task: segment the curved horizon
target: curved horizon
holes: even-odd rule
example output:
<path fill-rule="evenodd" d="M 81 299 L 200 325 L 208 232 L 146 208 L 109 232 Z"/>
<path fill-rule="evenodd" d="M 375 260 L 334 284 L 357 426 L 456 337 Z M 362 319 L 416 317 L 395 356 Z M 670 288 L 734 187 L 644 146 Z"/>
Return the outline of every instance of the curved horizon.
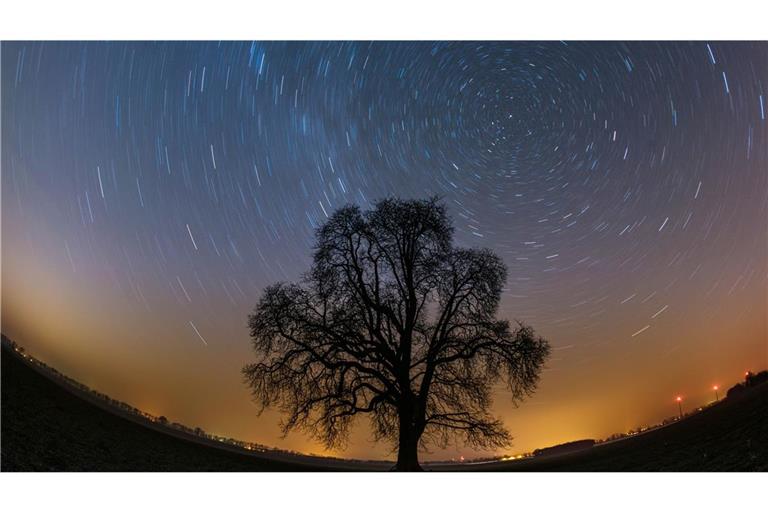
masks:
<path fill-rule="evenodd" d="M 768 367 L 768 268 L 768 129 L 765 118 L 768 94 L 768 43 L 703 42 L 437 42 L 160 42 L 11 42 L 2 44 L 2 331 L 44 362 L 88 386 L 158 416 L 223 435 L 285 449 L 353 458 L 380 458 L 389 448 L 371 442 L 363 419 L 345 451 L 328 451 L 300 432 L 281 439 L 275 410 L 258 418 L 239 369 L 253 359 L 246 322 L 264 287 L 278 280 L 295 281 L 309 268 L 314 231 L 332 211 L 350 202 L 368 209 L 377 198 L 441 196 L 454 222 L 456 245 L 492 248 L 510 268 L 499 317 L 526 321 L 552 343 L 553 352 L 537 391 L 517 409 L 499 391 L 493 409 L 516 438 L 509 454 L 583 438 L 600 438 L 678 414 L 677 395 L 692 407 L 714 399 L 713 386 L 739 381 L 745 371 Z M 423 454 L 425 460 L 488 455 L 459 446 Z"/>

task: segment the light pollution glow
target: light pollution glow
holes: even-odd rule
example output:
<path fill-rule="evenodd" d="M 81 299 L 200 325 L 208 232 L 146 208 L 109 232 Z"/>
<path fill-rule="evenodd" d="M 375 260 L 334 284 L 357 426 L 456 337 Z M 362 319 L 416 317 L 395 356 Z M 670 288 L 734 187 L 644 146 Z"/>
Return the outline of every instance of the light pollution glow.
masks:
<path fill-rule="evenodd" d="M 494 407 L 516 439 L 508 454 L 580 438 L 599 438 L 676 415 L 678 394 L 688 409 L 712 400 L 715 383 L 723 392 L 746 371 L 768 367 L 767 316 L 768 131 L 764 111 L 768 80 L 766 43 L 232 43 L 3 43 L 2 56 L 2 331 L 43 361 L 87 385 L 156 415 L 222 435 L 303 452 L 327 453 L 301 432 L 281 439 L 276 412 L 257 417 L 239 370 L 252 357 L 245 320 L 264 286 L 278 280 L 296 280 L 308 267 L 313 230 L 331 210 L 351 201 L 368 208 L 373 199 L 393 194 L 416 198 L 440 193 L 454 218 L 457 244 L 491 247 L 505 259 L 510 273 L 499 316 L 524 320 L 552 343 L 554 350 L 537 392 L 516 410 L 499 394 Z M 332 454 L 358 458 L 386 458 L 389 449 L 369 441 L 363 419 L 346 449 Z M 424 460 L 484 455 L 461 446 L 421 455 Z"/>

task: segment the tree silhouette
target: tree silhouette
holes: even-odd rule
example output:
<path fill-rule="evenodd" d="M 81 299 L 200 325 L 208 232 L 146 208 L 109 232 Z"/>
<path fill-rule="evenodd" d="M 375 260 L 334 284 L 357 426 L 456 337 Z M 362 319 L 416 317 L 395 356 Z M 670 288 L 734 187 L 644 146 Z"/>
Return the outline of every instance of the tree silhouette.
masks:
<path fill-rule="evenodd" d="M 278 283 L 267 288 L 249 319 L 250 335 L 259 361 L 242 369 L 260 411 L 275 405 L 286 415 L 282 423 L 284 435 L 296 427 L 311 433 L 329 448 L 345 444 L 354 417 L 364 413 L 370 418 L 374 439 L 390 441 L 398 452 L 396 470 L 419 470 L 418 448 L 431 443 L 443 447 L 460 438 L 475 448 L 508 446 L 511 436 L 501 422 L 490 414 L 493 384 L 502 379 L 515 403 L 533 391 L 549 349 L 548 343 L 520 322 L 512 329 L 508 321 L 494 319 L 507 273 L 503 261 L 488 249 L 452 248 L 453 228 L 443 205 L 435 198 L 424 200 L 383 199 L 371 211 L 362 212 L 356 205 L 339 208 L 317 232 L 313 265 L 300 284 Z"/>

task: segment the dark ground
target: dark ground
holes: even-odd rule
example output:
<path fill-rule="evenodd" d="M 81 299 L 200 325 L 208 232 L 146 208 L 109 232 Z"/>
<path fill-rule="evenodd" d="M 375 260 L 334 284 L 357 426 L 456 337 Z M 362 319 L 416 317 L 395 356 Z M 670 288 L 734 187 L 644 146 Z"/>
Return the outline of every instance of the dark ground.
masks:
<path fill-rule="evenodd" d="M 679 422 L 636 436 L 600 445 L 575 453 L 510 462 L 498 462 L 480 465 L 477 469 L 488 471 L 647 471 L 678 471 L 691 472 L 714 471 L 768 471 L 768 382 L 745 390 L 742 394 L 722 401 L 697 414 L 689 416 Z"/>
<path fill-rule="evenodd" d="M 387 470 L 392 464 L 329 460 L 272 453 L 255 455 L 211 441 L 201 441 L 160 427 L 139 423 L 93 403 L 31 367 L 12 352 L 2 347 L 2 411 L 0 468 L 4 471 L 272 471 Z M 424 469 L 449 471 L 768 471 L 768 383 L 764 383 L 676 423 L 642 435 L 594 447 L 577 453 L 515 461 L 479 464 L 427 465 Z"/>
<path fill-rule="evenodd" d="M 179 432 L 122 417 L 123 413 L 106 404 L 99 406 L 80 396 L 81 392 L 51 379 L 3 346 L 2 352 L 1 395 L 0 470 L 5 471 L 321 471 L 349 469 L 347 463 L 333 461 L 321 464 L 309 457 L 294 457 L 289 454 L 267 454 L 262 457 L 234 447 L 226 447 L 221 443 L 202 439 Z"/>

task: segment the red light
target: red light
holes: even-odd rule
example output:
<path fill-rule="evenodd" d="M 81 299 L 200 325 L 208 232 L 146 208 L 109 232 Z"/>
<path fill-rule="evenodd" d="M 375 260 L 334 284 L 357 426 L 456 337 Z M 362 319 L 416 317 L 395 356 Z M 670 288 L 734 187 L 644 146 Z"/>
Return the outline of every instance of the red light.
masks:
<path fill-rule="evenodd" d="M 714 386 L 713 387 L 714 390 L 718 390 L 720 388 L 716 385 Z"/>
<path fill-rule="evenodd" d="M 676 399 L 677 402 L 681 402 L 682 401 L 682 397 L 678 396 Z"/>

